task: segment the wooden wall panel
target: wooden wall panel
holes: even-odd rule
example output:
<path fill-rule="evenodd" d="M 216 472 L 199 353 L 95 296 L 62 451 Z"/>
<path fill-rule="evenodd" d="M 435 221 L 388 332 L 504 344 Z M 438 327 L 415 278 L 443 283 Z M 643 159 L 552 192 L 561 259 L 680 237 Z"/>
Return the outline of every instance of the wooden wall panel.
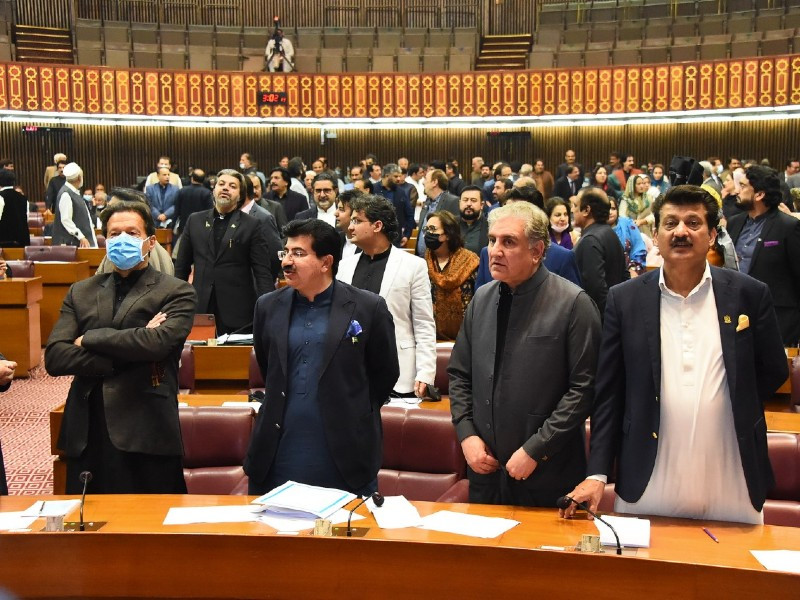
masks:
<path fill-rule="evenodd" d="M 402 74 L 301 74 L 245 75 L 240 72 L 186 72 L 118 70 L 102 67 L 36 65 L 32 63 L 0 65 L 0 102 L 15 110 L 55 110 L 62 112 L 210 117 L 244 116 L 330 118 L 354 116 L 376 118 L 471 116 L 507 117 L 514 116 L 640 113 L 795 105 L 800 94 L 800 55 L 666 65 L 463 74 L 425 73 L 420 75 Z M 284 107 L 257 107 L 257 91 L 287 91 L 289 103 Z"/>
<path fill-rule="evenodd" d="M 508 141 L 484 128 L 458 129 L 425 129 L 410 127 L 376 130 L 337 130 L 337 139 L 326 139 L 322 146 L 318 128 L 275 128 L 271 127 L 201 128 L 134 126 L 68 125 L 74 129 L 70 138 L 22 136 L 20 123 L 0 122 L 0 145 L 3 157 L 13 158 L 23 186 L 32 198 L 43 197 L 42 174 L 56 152 L 63 151 L 85 169 L 87 185 L 102 182 L 108 187 L 135 184 L 137 175 L 145 175 L 152 171 L 160 153 L 171 155 L 179 173 L 186 173 L 188 166 L 198 166 L 210 171 L 236 166 L 241 152 L 250 152 L 266 171 L 284 155 L 300 155 L 309 163 L 320 155 L 326 156 L 331 164 L 345 168 L 355 163 L 368 152 L 375 153 L 382 164 L 403 156 L 419 162 L 455 157 L 461 165 L 469 165 L 472 156 L 481 155 L 488 161 L 514 159 L 529 163 L 540 157 L 551 171 L 560 163 L 567 148 L 575 149 L 579 161 L 590 168 L 598 161 L 606 162 L 612 150 L 634 153 L 638 164 L 650 161 L 667 163 L 674 154 L 699 157 L 735 155 L 754 159 L 769 158 L 773 165 L 783 165 L 800 134 L 800 119 L 781 121 L 676 123 L 654 123 L 645 125 L 569 126 L 551 126 L 528 129 L 507 128 L 503 131 L 528 131 L 531 139 Z"/>

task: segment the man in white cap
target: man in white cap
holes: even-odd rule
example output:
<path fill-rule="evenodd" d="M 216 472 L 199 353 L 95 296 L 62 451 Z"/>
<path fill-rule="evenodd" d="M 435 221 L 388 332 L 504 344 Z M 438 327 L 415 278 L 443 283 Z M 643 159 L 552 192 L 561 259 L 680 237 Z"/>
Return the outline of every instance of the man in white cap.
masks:
<path fill-rule="evenodd" d="M 53 160 L 53 164 L 47 167 L 44 176 L 44 186 L 46 190 L 51 179 L 56 175 L 57 167 L 58 163 L 62 161 L 66 162 L 67 158 L 66 155 L 59 152 L 54 155 Z"/>
<path fill-rule="evenodd" d="M 75 162 L 65 165 L 63 172 L 66 182 L 58 192 L 53 226 L 52 245 L 69 245 L 83 247 L 97 247 L 97 241 L 89 210 L 81 195 L 80 190 L 83 184 L 83 171 Z"/>

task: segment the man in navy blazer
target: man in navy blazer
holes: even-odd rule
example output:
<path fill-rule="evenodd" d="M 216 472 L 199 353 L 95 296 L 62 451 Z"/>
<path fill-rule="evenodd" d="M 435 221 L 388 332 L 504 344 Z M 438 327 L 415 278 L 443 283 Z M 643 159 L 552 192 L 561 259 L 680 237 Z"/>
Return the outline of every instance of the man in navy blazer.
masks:
<path fill-rule="evenodd" d="M 249 478 L 249 494 L 261 494 L 290 480 L 307 484 L 344 489 L 360 495 L 377 491 L 377 476 L 382 457 L 381 407 L 388 398 L 399 375 L 399 369 L 392 318 L 383 297 L 334 280 L 341 254 L 339 237 L 334 227 L 318 219 L 290 221 L 285 230 L 287 238 L 282 264 L 288 286 L 261 297 L 256 305 L 254 319 L 254 349 L 266 386 L 266 398 L 258 416 L 244 465 Z"/>
<path fill-rule="evenodd" d="M 727 229 L 733 241 L 741 271 L 767 284 L 772 295 L 784 345 L 795 346 L 800 342 L 800 220 L 779 210 L 781 202 L 780 182 L 776 172 L 770 168 L 754 165 L 747 168 L 741 182 L 741 189 L 736 206 L 746 212 L 734 215 L 728 220 Z"/>
<path fill-rule="evenodd" d="M 611 475 L 616 461 L 616 511 L 755 523 L 764 519 L 760 512 L 774 480 L 767 452 L 766 426 L 763 405 L 787 377 L 787 363 L 769 290 L 764 284 L 737 272 L 708 266 L 705 255 L 715 242 L 718 206 L 709 194 L 694 185 L 675 186 L 654 203 L 658 245 L 665 264 L 662 268 L 611 288 L 607 301 L 598 369 L 595 404 L 591 417 L 591 445 L 586 479 L 568 495 L 596 510 L 603 493 L 605 477 Z M 575 512 L 572 504 L 561 516 Z"/>

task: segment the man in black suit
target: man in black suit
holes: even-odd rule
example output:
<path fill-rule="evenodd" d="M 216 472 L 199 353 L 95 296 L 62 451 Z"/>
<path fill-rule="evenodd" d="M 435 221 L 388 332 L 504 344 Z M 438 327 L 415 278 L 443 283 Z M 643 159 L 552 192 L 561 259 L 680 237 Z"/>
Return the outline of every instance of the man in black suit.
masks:
<path fill-rule="evenodd" d="M 565 175 L 556 180 L 553 191 L 553 195 L 568 201 L 577 195 L 582 186 L 582 180 L 580 177 L 580 171 L 578 166 L 574 165 L 567 168 Z"/>
<path fill-rule="evenodd" d="M 119 201 L 106 208 L 101 216 L 109 260 L 115 264 L 113 273 L 96 275 L 71 285 L 61 309 L 61 315 L 52 332 L 46 347 L 45 362 L 48 373 L 55 376 L 74 375 L 67 399 L 57 446 L 64 451 L 67 463 L 66 493 L 79 494 L 83 486 L 78 475 L 85 470 L 92 472 L 93 478 L 89 488 L 93 493 L 186 493 L 182 464 L 183 449 L 177 404 L 179 358 L 186 338 L 191 329 L 195 312 L 196 294 L 190 285 L 149 267 L 149 255 L 155 244 L 155 226 L 149 208 L 142 202 Z"/>
<path fill-rule="evenodd" d="M 343 489 L 359 494 L 376 492 L 382 453 L 381 409 L 399 375 L 393 322 L 385 301 L 379 296 L 334 280 L 340 254 L 339 237 L 333 227 L 317 219 L 290 222 L 282 265 L 288 286 L 260 298 L 254 312 L 254 348 L 264 378 L 267 397 L 257 418 L 244 466 L 249 478 L 249 494 L 261 494 L 290 480 L 308 484 Z"/>
<path fill-rule="evenodd" d="M 245 176 L 231 168 L 219 172 L 213 193 L 215 208 L 191 214 L 182 235 L 175 270 L 176 277 L 187 281 L 194 265 L 193 285 L 198 294 L 198 313 L 215 313 L 217 329 L 220 333 L 247 332 L 252 328 L 253 308 L 258 297 L 274 289 L 274 278 L 270 268 L 268 243 L 263 228 L 256 219 L 238 210 L 246 185 Z"/>
<path fill-rule="evenodd" d="M 596 510 L 616 460 L 616 511 L 700 519 L 763 523 L 760 511 L 773 480 L 769 459 L 763 405 L 786 378 L 788 369 L 769 292 L 764 284 L 734 271 L 709 267 L 706 255 L 715 242 L 719 207 L 710 194 L 694 185 L 681 185 L 672 188 L 652 206 L 656 221 L 656 240 L 664 261 L 663 267 L 612 288 L 608 297 L 598 369 L 595 405 L 591 417 L 591 447 L 586 479 L 568 495 Z M 575 510 L 570 506 L 562 515 L 570 516 Z"/>
<path fill-rule="evenodd" d="M 27 219 L 28 211 L 28 201 L 24 196 L 14 189 L 16 178 L 14 171 L 0 168 L 0 247 L 24 247 L 30 245 L 30 236 Z"/>
<path fill-rule="evenodd" d="M 800 220 L 778 210 L 781 199 L 780 184 L 777 173 L 770 168 L 755 165 L 747 168 L 741 186 L 737 207 L 745 211 L 728 219 L 727 229 L 734 243 L 740 270 L 767 284 L 771 292 L 784 346 L 796 346 L 800 340 Z"/>
<path fill-rule="evenodd" d="M 17 362 L 6 360 L 4 356 L 0 353 L 0 392 L 6 392 L 9 388 L 17 367 Z M 0 448 L 0 495 L 8 495 L 8 491 L 4 464 L 2 452 L 2 448 Z M 0 263 L 4 262 L 0 258 Z"/>
<path fill-rule="evenodd" d="M 274 200 L 269 200 L 264 197 L 264 186 L 261 181 L 260 177 L 253 173 L 245 175 L 253 184 L 253 196 L 257 204 L 268 212 L 274 217 L 279 233 L 288 222 L 285 211 L 280 203 Z"/>
<path fill-rule="evenodd" d="M 188 221 L 189 216 L 194 213 L 211 209 L 213 206 L 213 200 L 211 192 L 204 184 L 205 180 L 205 172 L 200 169 L 194 169 L 191 174 L 190 179 L 190 185 L 181 188 L 177 195 L 174 207 L 174 215 L 177 221 L 176 233 L 178 237 L 183 231 Z"/>
<path fill-rule="evenodd" d="M 67 163 L 66 158 L 57 162 L 55 174 L 49 181 L 45 196 L 45 201 L 46 209 L 55 214 L 58 195 L 59 192 L 66 182 L 66 179 L 63 174 L 63 170 Z"/>
<path fill-rule="evenodd" d="M 612 228 L 607 223 L 610 210 L 610 204 L 606 195 L 601 189 L 592 187 L 583 189 L 572 202 L 572 210 L 576 226 L 581 227 L 580 243 L 574 248 L 575 258 L 581 275 L 582 287 L 594 301 L 602 315 L 605 309 L 607 295 L 611 287 L 629 278 L 625 267 L 626 263 L 620 240 Z"/>
<path fill-rule="evenodd" d="M 299 220 L 309 219 L 310 218 L 323 220 L 330 225 L 335 226 L 336 222 L 336 216 L 338 192 L 337 180 L 336 176 L 324 171 L 316 175 L 312 182 L 312 195 L 314 204 L 311 208 L 297 213 L 295 218 Z"/>
<path fill-rule="evenodd" d="M 565 162 L 559 165 L 556 170 L 555 179 L 557 180 L 565 176 L 572 166 L 577 166 L 580 173 L 580 178 L 581 186 L 585 175 L 583 166 L 579 163 L 576 162 L 576 154 L 574 150 L 568 149 L 565 153 Z M 561 196 L 566 199 L 568 198 Z"/>
<path fill-rule="evenodd" d="M 269 200 L 273 200 L 279 202 L 283 207 L 288 221 L 293 220 L 298 212 L 308 209 L 309 205 L 305 197 L 297 192 L 289 189 L 292 179 L 288 170 L 282 167 L 277 167 L 271 171 L 269 184 L 270 190 L 264 197 Z"/>

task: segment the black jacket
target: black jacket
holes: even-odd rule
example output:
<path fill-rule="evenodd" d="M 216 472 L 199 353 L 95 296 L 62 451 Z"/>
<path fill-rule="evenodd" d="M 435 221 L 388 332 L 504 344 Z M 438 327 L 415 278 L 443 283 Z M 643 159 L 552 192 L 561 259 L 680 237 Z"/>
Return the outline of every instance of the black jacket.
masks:
<path fill-rule="evenodd" d="M 622 247 L 618 237 L 612 228 L 608 224 L 594 223 L 583 230 L 579 242 L 576 246 L 574 251 L 581 277 L 583 288 L 594 301 L 600 311 L 601 315 L 604 313 L 608 291 L 613 286 L 627 280 L 629 276 L 625 268 L 626 264 Z"/>
<path fill-rule="evenodd" d="M 27 219 L 28 209 L 28 201 L 24 196 L 12 188 L 0 191 L 0 195 L 5 204 L 0 221 L 0 247 L 24 247 L 30 245 L 30 237 Z"/>

